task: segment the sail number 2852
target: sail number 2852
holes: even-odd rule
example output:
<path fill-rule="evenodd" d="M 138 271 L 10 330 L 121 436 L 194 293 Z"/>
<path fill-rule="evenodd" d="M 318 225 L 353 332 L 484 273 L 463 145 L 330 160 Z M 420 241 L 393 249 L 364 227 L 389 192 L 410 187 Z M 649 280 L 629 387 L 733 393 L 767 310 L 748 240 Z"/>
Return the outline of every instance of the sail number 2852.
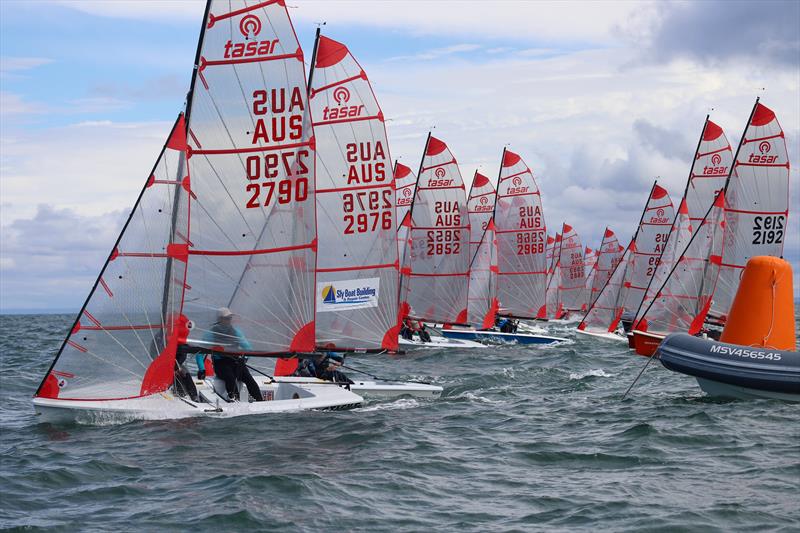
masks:
<path fill-rule="evenodd" d="M 774 215 L 770 216 L 755 216 L 753 226 L 753 237 L 752 244 L 758 245 L 775 244 L 782 244 L 784 233 L 784 223 L 785 219 L 784 215 Z"/>
<path fill-rule="evenodd" d="M 308 198 L 308 167 L 303 161 L 309 157 L 309 150 L 303 150 L 276 152 L 247 157 L 245 162 L 247 177 L 250 181 L 245 188 L 250 197 L 245 207 L 250 208 L 266 207 L 275 202 L 282 205 L 295 201 L 301 202 Z M 275 179 L 282 176 L 287 176 L 282 179 Z"/>

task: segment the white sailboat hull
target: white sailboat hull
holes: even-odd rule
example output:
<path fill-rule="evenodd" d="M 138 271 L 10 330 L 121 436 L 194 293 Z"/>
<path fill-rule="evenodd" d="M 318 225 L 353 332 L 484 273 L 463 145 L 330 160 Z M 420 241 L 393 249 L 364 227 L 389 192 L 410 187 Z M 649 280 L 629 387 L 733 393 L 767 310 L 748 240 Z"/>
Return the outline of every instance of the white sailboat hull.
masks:
<path fill-rule="evenodd" d="M 580 330 L 576 328 L 576 332 L 577 334 L 591 337 L 614 342 L 622 342 L 627 343 L 627 338 L 623 336 L 616 333 L 608 332 L 596 332 L 585 330 Z"/>
<path fill-rule="evenodd" d="M 433 336 L 430 342 L 423 342 L 417 339 L 409 340 L 402 338 L 399 339 L 399 344 L 406 349 L 416 349 L 420 348 L 427 349 L 458 348 L 486 348 L 486 345 L 476 342 L 467 340 L 446 338 L 445 337 Z"/>
<path fill-rule="evenodd" d="M 195 402 L 176 396 L 169 391 L 138 398 L 101 400 L 34 398 L 33 402 L 36 413 L 45 422 L 73 422 L 93 424 L 119 423 L 134 420 L 162 420 L 201 417 L 225 418 L 252 415 L 293 412 L 307 410 L 351 409 L 358 406 L 364 401 L 361 396 L 340 386 L 329 383 L 272 383 L 266 380 L 257 380 L 262 393 L 268 401 L 256 402 L 239 401 L 226 402 L 214 392 L 211 380 L 198 382 L 198 394 L 207 401 Z M 248 397 L 245 390 L 242 398 Z"/>
<path fill-rule="evenodd" d="M 387 399 L 406 396 L 431 399 L 435 399 L 441 396 L 443 390 L 441 386 L 422 383 L 410 382 L 380 381 L 372 381 L 354 380 L 355 382 L 348 387 L 351 391 L 368 399 L 372 398 Z M 279 383 L 331 384 L 315 378 L 305 377 L 276 377 L 275 380 Z"/>

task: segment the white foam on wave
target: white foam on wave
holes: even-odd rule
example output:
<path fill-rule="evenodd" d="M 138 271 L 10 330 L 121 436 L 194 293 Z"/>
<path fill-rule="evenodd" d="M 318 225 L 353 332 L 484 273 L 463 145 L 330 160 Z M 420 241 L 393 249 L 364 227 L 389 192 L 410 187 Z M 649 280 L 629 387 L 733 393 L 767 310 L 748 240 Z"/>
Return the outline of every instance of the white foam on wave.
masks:
<path fill-rule="evenodd" d="M 583 372 L 575 373 L 570 373 L 569 378 L 571 380 L 579 380 L 583 379 L 587 377 L 613 377 L 613 374 L 607 373 L 601 369 L 592 369 Z"/>
<path fill-rule="evenodd" d="M 475 394 L 469 391 L 467 391 L 453 397 L 453 399 L 465 399 L 481 403 L 492 404 L 502 404 L 502 401 L 494 400 Z"/>
<path fill-rule="evenodd" d="M 385 403 L 380 403 L 373 405 L 369 405 L 365 407 L 354 409 L 354 411 L 359 411 L 363 412 L 387 410 L 400 410 L 414 408 L 418 407 L 421 404 L 415 398 L 401 398 L 394 401 Z"/>

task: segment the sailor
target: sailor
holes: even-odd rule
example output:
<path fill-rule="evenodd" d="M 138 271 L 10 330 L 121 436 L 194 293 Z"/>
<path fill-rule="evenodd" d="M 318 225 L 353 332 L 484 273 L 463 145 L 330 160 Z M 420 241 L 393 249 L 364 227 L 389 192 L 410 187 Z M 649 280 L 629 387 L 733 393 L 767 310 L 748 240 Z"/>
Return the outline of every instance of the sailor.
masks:
<path fill-rule="evenodd" d="M 413 335 L 414 331 L 410 321 L 406 316 L 403 320 L 400 332 L 400 337 L 407 340 L 413 340 Z"/>
<path fill-rule="evenodd" d="M 301 360 L 294 375 L 302 377 L 315 377 L 322 380 L 349 384 L 354 383 L 346 375 L 338 369 L 343 365 L 345 355 L 333 352 L 320 353 L 311 358 Z"/>
<path fill-rule="evenodd" d="M 500 332 L 507 333 L 515 333 L 517 330 L 517 321 L 510 319 L 497 316 L 496 320 L 496 324 Z"/>
<path fill-rule="evenodd" d="M 418 327 L 417 332 L 419 336 L 421 342 L 428 343 L 426 342 L 431 342 L 431 334 L 427 331 L 425 323 L 422 321 L 418 321 Z"/>
<path fill-rule="evenodd" d="M 175 376 L 174 391 L 180 396 L 188 395 L 193 401 L 197 402 L 199 401 L 197 389 L 192 378 L 190 373 L 184 364 L 187 357 L 187 354 L 179 350 L 176 355 L 174 373 L 175 371 Z"/>
<path fill-rule="evenodd" d="M 244 355 L 232 353 L 214 353 L 212 361 L 215 374 L 224 381 L 229 401 L 239 400 L 238 382 L 244 382 L 253 401 L 262 401 L 263 399 L 257 383 L 250 373 L 246 364 L 247 359 Z M 226 306 L 217 310 L 217 320 L 211 327 L 204 337 L 205 341 L 223 349 L 227 352 L 239 350 L 250 351 L 252 347 L 239 328 L 232 325 L 233 314 Z M 204 355 L 198 353 L 196 360 L 199 369 L 198 374 L 204 375 Z"/>

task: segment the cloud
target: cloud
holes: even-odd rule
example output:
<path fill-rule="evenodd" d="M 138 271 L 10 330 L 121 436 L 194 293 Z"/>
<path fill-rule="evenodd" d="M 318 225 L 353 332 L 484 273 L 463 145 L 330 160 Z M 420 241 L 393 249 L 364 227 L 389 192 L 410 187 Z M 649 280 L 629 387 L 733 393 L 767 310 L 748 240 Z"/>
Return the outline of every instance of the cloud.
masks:
<path fill-rule="evenodd" d="M 23 76 L 19 73 L 44 65 L 54 62 L 50 58 L 32 57 L 20 57 L 2 56 L 0 59 L 0 79 L 18 79 Z"/>
<path fill-rule="evenodd" d="M 397 56 L 387 59 L 387 61 L 428 61 L 441 58 L 445 56 L 450 56 L 456 54 L 478 50 L 482 46 L 475 44 L 457 44 L 449 46 L 431 49 L 414 55 Z"/>
<path fill-rule="evenodd" d="M 643 51 L 647 57 L 660 61 L 669 61 L 675 59 L 690 59 L 707 65 L 740 59 L 775 64 L 796 69 L 800 55 L 800 3 L 795 0 L 763 0 L 758 2 L 710 0 L 709 1 L 680 3 L 674 2 L 659 4 L 658 15 L 651 30 L 649 46 Z"/>
<path fill-rule="evenodd" d="M 59 209 L 47 204 L 38 205 L 32 218 L 21 218 L 2 228 L 0 247 L 2 255 L 0 283 L 0 308 L 75 308 L 90 288 L 105 260 L 127 215 L 126 211 L 120 209 L 99 215 L 81 215 L 70 209 Z"/>
<path fill-rule="evenodd" d="M 651 123 L 645 119 L 637 119 L 633 124 L 634 130 L 644 145 L 653 149 L 665 157 L 679 159 L 688 160 L 692 157 L 691 150 L 691 142 L 686 132 L 678 130 L 673 130 L 658 126 Z"/>
<path fill-rule="evenodd" d="M 46 108 L 36 103 L 30 101 L 26 99 L 21 95 L 5 91 L 0 91 L 0 116 L 37 114 L 46 112 Z"/>

